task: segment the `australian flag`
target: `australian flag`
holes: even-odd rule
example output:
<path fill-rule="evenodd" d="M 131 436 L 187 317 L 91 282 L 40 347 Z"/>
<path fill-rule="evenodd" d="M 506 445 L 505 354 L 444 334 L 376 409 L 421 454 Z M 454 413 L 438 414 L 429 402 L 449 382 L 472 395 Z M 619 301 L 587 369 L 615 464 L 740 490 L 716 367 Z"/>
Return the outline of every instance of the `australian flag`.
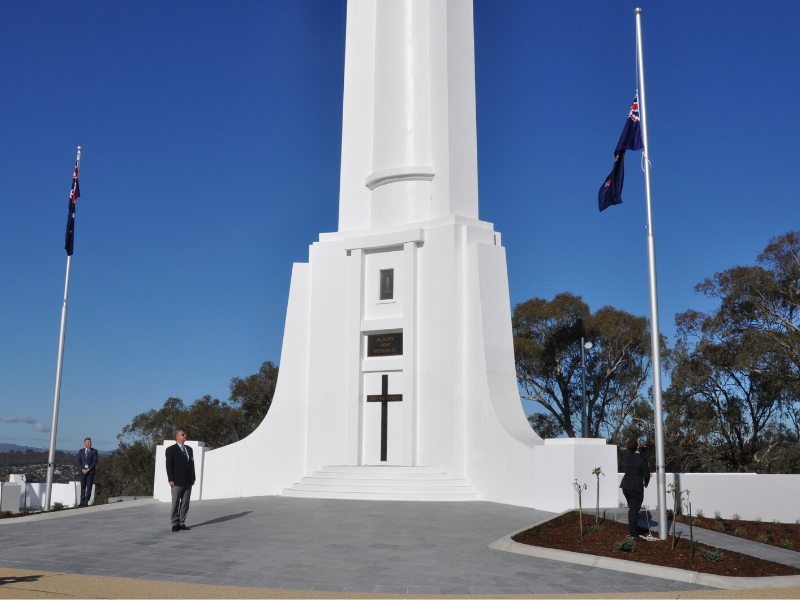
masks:
<path fill-rule="evenodd" d="M 78 163 L 76 159 L 76 163 L 73 175 L 71 192 L 70 193 L 68 209 L 68 219 L 66 228 L 65 247 L 68 256 L 72 256 L 73 252 L 75 215 L 76 200 L 80 195 L 78 179 Z"/>
<path fill-rule="evenodd" d="M 624 178 L 624 157 L 626 150 L 640 150 L 644 148 L 642 138 L 638 98 L 637 92 L 623 130 L 614 153 L 615 161 L 613 169 L 601 187 L 598 194 L 599 208 L 601 212 L 610 206 L 623 203 L 621 196 Z"/>

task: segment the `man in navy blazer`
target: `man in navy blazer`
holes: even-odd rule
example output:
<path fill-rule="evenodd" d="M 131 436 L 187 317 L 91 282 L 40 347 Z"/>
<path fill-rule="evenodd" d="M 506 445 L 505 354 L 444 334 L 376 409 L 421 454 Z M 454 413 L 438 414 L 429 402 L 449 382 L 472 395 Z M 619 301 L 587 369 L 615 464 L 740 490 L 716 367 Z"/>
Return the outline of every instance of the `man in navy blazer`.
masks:
<path fill-rule="evenodd" d="M 186 517 L 188 512 L 192 487 L 196 480 L 192 449 L 186 443 L 187 436 L 183 430 L 177 430 L 175 434 L 176 444 L 169 446 L 165 452 L 167 477 L 171 487 L 172 503 L 171 519 L 173 533 L 182 530 L 191 530 L 185 523 Z"/>
<path fill-rule="evenodd" d="M 92 448 L 92 439 L 87 437 L 84 441 L 84 448 L 78 452 L 78 464 L 81 472 L 80 479 L 81 487 L 80 506 L 87 506 L 91 498 L 92 486 L 99 458 L 97 450 Z"/>
<path fill-rule="evenodd" d="M 622 490 L 629 507 L 628 517 L 629 531 L 629 537 L 640 539 L 638 520 L 644 497 L 644 489 L 649 484 L 650 476 L 649 466 L 646 459 L 639 452 L 641 447 L 638 438 L 632 438 L 627 445 L 628 451 L 624 457 L 623 462 L 624 476 L 619 486 Z"/>

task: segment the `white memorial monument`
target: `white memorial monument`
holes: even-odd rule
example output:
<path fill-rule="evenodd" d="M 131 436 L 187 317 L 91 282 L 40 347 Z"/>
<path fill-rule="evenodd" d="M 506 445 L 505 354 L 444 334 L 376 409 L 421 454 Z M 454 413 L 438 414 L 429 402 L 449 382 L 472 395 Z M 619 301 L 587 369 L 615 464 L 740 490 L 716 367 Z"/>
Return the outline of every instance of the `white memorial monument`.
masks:
<path fill-rule="evenodd" d="M 472 3 L 465 0 L 350 0 L 347 17 L 343 128 L 338 232 L 322 234 L 310 248 L 308 263 L 294 264 L 277 387 L 269 414 L 250 437 L 214 451 L 194 443 L 198 477 L 192 499 L 269 495 L 349 499 L 412 500 L 485 500 L 559 511 L 578 505 L 573 480 L 589 483 L 588 498 L 595 499 L 593 468 L 600 466 L 609 477 L 601 483 L 601 506 L 617 506 L 616 449 L 601 439 L 542 440 L 532 431 L 522 408 L 516 382 L 505 250 L 492 224 L 479 220 L 473 24 Z M 170 498 L 161 445 L 157 457 L 155 497 L 166 501 Z"/>

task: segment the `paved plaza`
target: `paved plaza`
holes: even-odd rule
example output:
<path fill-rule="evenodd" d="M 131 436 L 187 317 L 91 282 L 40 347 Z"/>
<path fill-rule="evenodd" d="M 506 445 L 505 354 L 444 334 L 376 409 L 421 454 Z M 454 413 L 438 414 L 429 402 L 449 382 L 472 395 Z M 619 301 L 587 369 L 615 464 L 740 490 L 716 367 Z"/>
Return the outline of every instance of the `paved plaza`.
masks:
<path fill-rule="evenodd" d="M 486 502 L 382 502 L 261 497 L 193 502 L 187 523 L 192 531 L 170 532 L 169 505 L 153 503 L 100 512 L 85 510 L 62 518 L 4 525 L 0 547 L 0 567 L 175 582 L 333 592 L 417 594 L 530 594 L 660 592 L 707 589 L 696 585 L 490 550 L 486 545 L 509 533 L 551 517 L 551 513 Z"/>

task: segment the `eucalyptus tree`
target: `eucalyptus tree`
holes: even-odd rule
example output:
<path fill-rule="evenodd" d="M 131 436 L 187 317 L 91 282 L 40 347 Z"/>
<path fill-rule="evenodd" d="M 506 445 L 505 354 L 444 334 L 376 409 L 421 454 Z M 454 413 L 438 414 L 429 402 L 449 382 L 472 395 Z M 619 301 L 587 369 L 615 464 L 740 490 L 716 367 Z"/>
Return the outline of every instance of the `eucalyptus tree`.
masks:
<path fill-rule="evenodd" d="M 614 442 L 618 441 L 622 430 L 629 422 L 636 405 L 648 401 L 643 392 L 651 371 L 649 326 L 647 319 L 607 306 L 592 313 L 581 297 L 563 292 L 550 301 L 537 297 L 515 306 L 512 318 L 517 378 L 522 398 L 536 402 L 569 437 L 575 437 L 581 428 L 582 391 L 580 341 L 582 337 L 594 344 L 586 357 L 586 389 L 590 436 L 603 436 Z"/>

